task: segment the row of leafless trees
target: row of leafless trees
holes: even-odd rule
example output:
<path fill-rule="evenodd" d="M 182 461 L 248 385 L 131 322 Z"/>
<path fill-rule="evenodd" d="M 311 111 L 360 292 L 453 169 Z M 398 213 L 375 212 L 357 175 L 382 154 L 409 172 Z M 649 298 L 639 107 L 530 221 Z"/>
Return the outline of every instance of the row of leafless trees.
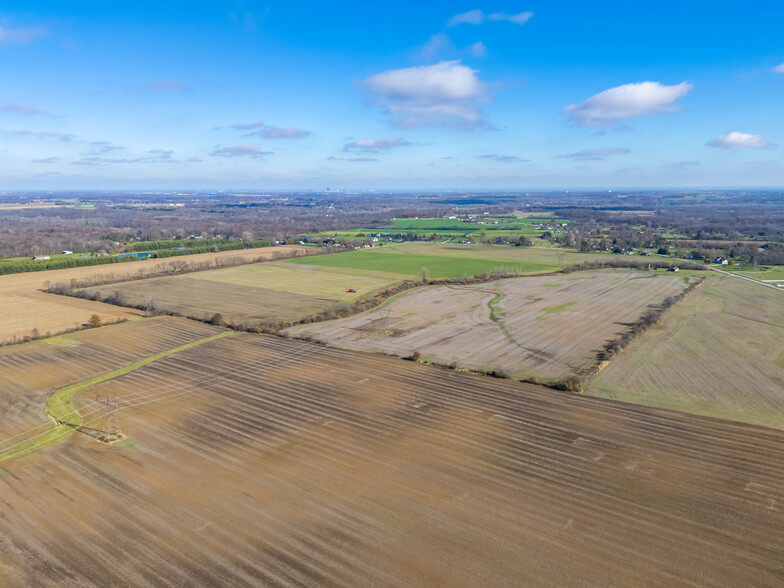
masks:
<path fill-rule="evenodd" d="M 335 252 L 335 249 L 329 250 L 318 248 L 309 248 L 305 249 L 294 249 L 287 251 L 273 251 L 264 256 L 252 256 L 218 257 L 200 261 L 196 261 L 179 258 L 156 264 L 139 267 L 135 273 L 130 271 L 123 273 L 111 272 L 89 276 L 79 279 L 73 279 L 69 282 L 45 283 L 45 290 L 50 293 L 75 296 L 85 298 L 97 299 L 93 293 L 82 292 L 83 289 L 130 281 L 169 276 L 238 266 L 269 261 L 274 261 L 309 255 L 315 255 Z"/>

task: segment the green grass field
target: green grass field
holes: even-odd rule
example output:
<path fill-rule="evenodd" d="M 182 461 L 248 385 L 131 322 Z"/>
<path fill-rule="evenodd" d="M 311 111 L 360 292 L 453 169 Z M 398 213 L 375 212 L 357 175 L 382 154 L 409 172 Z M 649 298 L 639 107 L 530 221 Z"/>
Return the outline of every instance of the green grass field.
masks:
<path fill-rule="evenodd" d="M 359 249 L 352 252 L 326 255 L 292 260 L 291 264 L 304 264 L 323 267 L 351 269 L 366 271 L 377 271 L 401 275 L 408 278 L 417 279 L 421 277 L 423 268 L 427 268 L 430 277 L 436 279 L 472 276 L 502 268 L 509 273 L 538 273 L 557 270 L 560 266 L 554 257 L 545 261 L 531 248 L 519 248 L 484 246 L 467 246 L 458 248 L 457 251 L 433 244 L 428 247 L 422 247 L 423 244 L 402 244 L 398 246 L 389 246 L 366 249 Z M 508 253 L 517 253 L 513 257 Z"/>
<path fill-rule="evenodd" d="M 736 269 L 730 266 L 726 266 L 719 268 L 735 273 L 755 279 L 763 281 L 781 280 L 784 284 L 784 266 L 759 266 L 755 269 L 751 266 L 745 266 L 742 270 Z"/>

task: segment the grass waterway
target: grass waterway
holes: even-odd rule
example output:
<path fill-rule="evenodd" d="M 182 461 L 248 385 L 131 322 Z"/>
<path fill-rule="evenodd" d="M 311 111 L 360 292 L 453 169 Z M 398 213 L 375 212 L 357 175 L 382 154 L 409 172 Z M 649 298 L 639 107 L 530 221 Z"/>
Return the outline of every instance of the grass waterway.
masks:
<path fill-rule="evenodd" d="M 161 352 L 120 368 L 62 388 L 54 392 L 47 401 L 44 411 L 55 423 L 51 429 L 15 444 L 0 454 L 0 463 L 59 442 L 73 434 L 83 423 L 83 419 L 77 410 L 73 400 L 77 393 L 90 387 L 111 379 L 124 375 L 148 364 L 187 349 L 222 338 L 237 335 L 232 331 L 228 331 Z"/>

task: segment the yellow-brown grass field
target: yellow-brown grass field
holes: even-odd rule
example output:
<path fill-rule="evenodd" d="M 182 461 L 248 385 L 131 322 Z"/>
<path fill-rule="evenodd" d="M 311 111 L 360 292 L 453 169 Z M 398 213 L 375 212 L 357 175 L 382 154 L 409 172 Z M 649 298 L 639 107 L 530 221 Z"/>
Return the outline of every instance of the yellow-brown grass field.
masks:
<path fill-rule="evenodd" d="M 712 276 L 698 289 L 664 314 L 662 321 L 632 344 L 589 383 L 585 391 L 592 395 L 780 428 L 784 428 L 784 293 L 730 276 Z"/>
<path fill-rule="evenodd" d="M 81 280 L 91 276 L 114 276 L 118 279 L 135 275 L 141 268 L 151 272 L 157 267 L 180 261 L 194 262 L 230 258 L 253 259 L 303 249 L 297 247 L 284 246 L 192 255 L 159 260 L 153 259 L 122 263 L 0 276 L 0 304 L 3 310 L 3 319 L 0 323 L 0 341 L 10 342 L 15 338 L 29 337 L 36 328 L 41 336 L 49 332 L 53 334 L 79 327 L 87 322 L 92 314 L 97 314 L 106 322 L 141 316 L 138 311 L 102 303 L 46 293 L 42 291 L 47 283 L 55 284 L 59 282 L 69 283 L 72 279 Z"/>

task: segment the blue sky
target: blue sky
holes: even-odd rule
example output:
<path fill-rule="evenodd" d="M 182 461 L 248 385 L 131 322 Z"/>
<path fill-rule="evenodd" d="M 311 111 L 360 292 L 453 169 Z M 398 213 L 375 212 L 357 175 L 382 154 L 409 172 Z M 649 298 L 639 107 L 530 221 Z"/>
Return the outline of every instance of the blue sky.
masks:
<path fill-rule="evenodd" d="M 747 3 L 689 0 L 650 3 L 559 1 L 471 3 L 441 2 L 242 2 L 3 2 L 0 12 L 0 189 L 107 189 L 204 188 L 289 189 L 332 187 L 432 189 L 725 186 L 784 186 L 784 2 L 768 0 Z"/>

